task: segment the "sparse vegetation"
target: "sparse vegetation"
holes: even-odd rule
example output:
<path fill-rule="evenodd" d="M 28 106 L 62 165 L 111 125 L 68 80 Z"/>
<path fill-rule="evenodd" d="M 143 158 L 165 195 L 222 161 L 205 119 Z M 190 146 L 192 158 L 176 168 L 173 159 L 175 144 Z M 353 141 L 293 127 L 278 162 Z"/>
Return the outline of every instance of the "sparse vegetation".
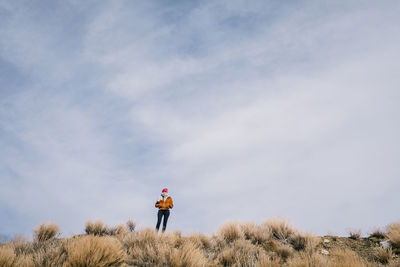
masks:
<path fill-rule="evenodd" d="M 15 252 L 13 248 L 8 246 L 1 246 L 0 249 L 0 266 L 12 266 L 13 263 L 16 256 Z"/>
<path fill-rule="evenodd" d="M 66 260 L 66 266 L 71 266 L 104 267 L 108 266 L 112 266 L 123 262 L 125 255 L 121 244 L 117 239 L 110 237 L 103 237 L 97 236 L 89 235 L 71 241 L 66 244 L 67 257 Z"/>
<path fill-rule="evenodd" d="M 86 234 L 93 235 L 103 236 L 109 234 L 109 229 L 102 221 L 98 220 L 93 223 L 92 221 L 87 221 L 85 225 L 85 230 Z"/>
<path fill-rule="evenodd" d="M 394 223 L 387 226 L 387 237 L 388 237 L 391 244 L 394 248 L 399 249 L 400 247 L 400 222 L 396 222 L 398 223 Z"/>
<path fill-rule="evenodd" d="M 126 224 L 128 228 L 128 229 L 130 232 L 134 232 L 136 227 L 136 222 L 130 219 L 131 220 L 128 220 Z"/>
<path fill-rule="evenodd" d="M 42 242 L 50 239 L 55 237 L 60 233 L 59 230 L 59 226 L 55 223 L 45 224 L 47 223 L 43 223 L 38 226 L 38 227 L 34 229 L 34 240 L 38 242 Z"/>
<path fill-rule="evenodd" d="M 366 260 L 361 259 L 359 255 L 354 251 L 348 248 L 336 248 L 332 250 L 332 254 L 330 264 L 328 265 L 337 267 L 342 266 L 361 267 L 365 267 L 366 265 Z"/>
<path fill-rule="evenodd" d="M 361 236 L 361 230 L 357 229 L 350 229 L 349 232 L 349 238 L 356 240 L 360 238 Z"/>
<path fill-rule="evenodd" d="M 387 227 L 387 234 L 383 237 L 388 238 L 390 247 L 380 247 L 381 233 L 374 231 L 368 238 L 361 238 L 359 230 L 355 232 L 355 238 L 340 237 L 334 236 L 316 237 L 308 233 L 303 233 L 291 225 L 286 219 L 269 219 L 259 225 L 252 222 L 227 222 L 217 229 L 216 233 L 210 236 L 200 233 L 194 233 L 184 237 L 180 231 L 170 232 L 159 235 L 151 228 L 136 230 L 136 223 L 130 220 L 124 225 L 110 227 L 99 221 L 86 223 L 84 230 L 86 234 L 73 236 L 69 238 L 57 238 L 59 231 L 58 226 L 43 224 L 34 229 L 34 241 L 28 241 L 24 236 L 17 236 L 13 237 L 5 243 L 0 244 L 0 266 L 61 266 L 65 267 L 82 266 L 182 266 L 252 266 L 256 267 L 277 266 L 299 267 L 304 266 L 326 266 L 330 267 L 343 266 L 380 266 L 385 265 L 400 266 L 399 258 L 396 254 L 399 243 L 399 223 L 392 224 Z"/>
<path fill-rule="evenodd" d="M 384 231 L 379 228 L 376 228 L 372 230 L 369 236 L 370 238 L 383 239 L 384 239 L 386 235 L 385 235 Z"/>
<path fill-rule="evenodd" d="M 382 247 L 376 247 L 374 251 L 374 256 L 375 260 L 383 264 L 387 264 L 392 260 L 392 256 L 393 257 L 391 248 L 386 249 Z"/>
<path fill-rule="evenodd" d="M 262 224 L 265 228 L 268 228 L 271 232 L 273 237 L 284 242 L 287 242 L 290 237 L 296 233 L 296 231 L 285 218 L 274 218 L 266 221 Z"/>
<path fill-rule="evenodd" d="M 220 227 L 219 232 L 219 236 L 224 240 L 228 242 L 232 242 L 238 239 L 244 238 L 243 237 L 243 232 L 238 223 L 234 222 L 227 222 Z"/>

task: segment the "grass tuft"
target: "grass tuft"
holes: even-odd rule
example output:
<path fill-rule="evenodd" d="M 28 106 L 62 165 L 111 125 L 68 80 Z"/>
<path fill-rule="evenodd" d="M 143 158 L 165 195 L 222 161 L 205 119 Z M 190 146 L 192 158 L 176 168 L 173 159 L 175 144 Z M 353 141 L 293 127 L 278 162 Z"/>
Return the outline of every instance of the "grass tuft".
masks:
<path fill-rule="evenodd" d="M 254 244 L 261 244 L 265 243 L 272 237 L 272 233 L 270 229 L 271 228 L 259 226 L 252 222 L 247 222 L 245 223 L 240 225 L 242 231 L 245 239 L 249 240 Z"/>
<path fill-rule="evenodd" d="M 103 237 L 91 235 L 81 237 L 68 243 L 66 247 L 68 256 L 66 260 L 66 266 L 106 267 L 107 266 L 111 266 L 119 264 L 123 262 L 125 255 L 124 251 L 121 245 L 118 240 L 112 237 Z"/>
<path fill-rule="evenodd" d="M 356 240 L 360 239 L 361 235 L 361 230 L 357 229 L 350 229 L 348 232 L 350 240 L 351 239 Z"/>
<path fill-rule="evenodd" d="M 218 266 L 254 266 L 257 264 L 258 260 L 261 256 L 261 255 L 265 255 L 265 251 L 262 250 L 262 248 L 253 244 L 248 240 L 241 239 L 237 239 L 232 243 L 224 247 L 221 251 L 217 256 L 214 263 Z"/>
<path fill-rule="evenodd" d="M 323 266 L 330 266 L 329 263 L 329 259 L 325 256 L 320 254 L 314 253 L 315 254 L 303 253 L 304 252 L 300 253 L 294 257 L 288 260 L 287 266 L 290 267 L 311 267 L 316 266 L 314 267 Z"/>
<path fill-rule="evenodd" d="M 297 233 L 297 232 L 286 219 L 278 217 L 279 218 L 273 218 L 266 221 L 262 223 L 262 226 L 269 228 L 273 237 L 276 239 L 281 240 L 287 242 L 290 237 Z"/>
<path fill-rule="evenodd" d="M 35 229 L 35 237 L 32 242 L 20 235 L 12 237 L 4 244 L 0 244 L 0 266 L 46 266 L 81 267 L 130 266 L 229 266 L 236 267 L 243 266 L 266 267 L 276 266 L 299 267 L 326 266 L 330 267 L 349 266 L 400 266 L 398 241 L 399 223 L 395 223 L 388 226 L 386 236 L 392 245 L 387 248 L 378 247 L 378 233 L 374 231 L 371 239 L 366 238 L 360 239 L 361 232 L 356 231 L 357 236 L 355 240 L 344 237 L 339 237 L 334 241 L 333 237 L 316 237 L 308 233 L 304 233 L 294 228 L 285 219 L 271 219 L 259 225 L 252 222 L 239 223 L 235 222 L 227 222 L 218 229 L 217 233 L 210 236 L 200 233 L 193 233 L 189 235 L 184 235 L 179 231 L 170 232 L 159 235 L 153 228 L 145 228 L 138 231 L 128 223 L 111 227 L 106 226 L 100 221 L 86 223 L 85 234 L 75 235 L 69 238 L 53 238 L 59 233 L 58 226 L 53 228 L 43 224 Z"/>
<path fill-rule="evenodd" d="M 186 242 L 179 248 L 173 248 L 172 251 L 170 258 L 170 265 L 168 266 L 177 266 L 175 267 L 181 266 L 194 267 L 201 266 L 205 266 L 207 265 L 207 261 L 201 249 L 199 248 L 194 244 L 190 242 Z"/>
<path fill-rule="evenodd" d="M 98 220 L 93 223 L 93 222 L 89 220 L 89 221 L 86 222 L 85 226 L 85 230 L 86 234 L 93 235 L 101 236 L 108 235 L 109 231 L 109 228 L 100 220 Z"/>
<path fill-rule="evenodd" d="M 386 234 L 393 248 L 398 249 L 400 248 L 400 222 L 395 222 L 397 223 L 393 223 L 387 226 L 387 234 Z"/>
<path fill-rule="evenodd" d="M 111 236 L 115 236 L 121 238 L 122 238 L 129 232 L 129 228 L 128 230 L 127 226 L 121 224 L 114 227 L 107 228 L 108 230 L 107 234 Z"/>
<path fill-rule="evenodd" d="M 347 266 L 356 267 L 364 267 L 366 266 L 366 262 L 360 258 L 360 256 L 355 252 L 347 248 L 344 249 L 340 248 L 336 248 L 331 251 L 332 258 L 331 256 L 331 259 L 330 266 L 337 267 Z"/>
<path fill-rule="evenodd" d="M 0 266 L 12 266 L 12 262 L 13 263 L 16 256 L 16 255 L 13 248 L 8 246 L 1 246 L 0 249 Z"/>
<path fill-rule="evenodd" d="M 56 236 L 60 234 L 58 224 L 54 223 L 50 223 L 48 224 L 42 223 L 34 229 L 34 240 L 38 242 L 43 242 L 56 237 Z"/>
<path fill-rule="evenodd" d="M 34 262 L 31 255 L 28 255 L 22 254 L 17 257 L 13 266 L 22 267 L 32 267 L 34 266 Z"/>
<path fill-rule="evenodd" d="M 384 239 L 386 236 L 384 231 L 379 228 L 374 228 L 371 232 L 369 236 L 369 238 Z"/>
<path fill-rule="evenodd" d="M 239 223 L 235 222 L 226 222 L 220 227 L 218 231 L 218 235 L 219 237 L 227 242 L 232 242 L 238 239 L 240 239 L 244 237 L 241 227 L 240 228 Z"/>
<path fill-rule="evenodd" d="M 276 247 L 276 252 L 279 256 L 279 257 L 283 259 L 283 261 L 286 261 L 289 257 L 293 256 L 294 252 L 292 247 L 288 245 L 284 244 L 279 244 L 277 248 Z"/>
<path fill-rule="evenodd" d="M 391 261 L 393 256 L 391 248 L 386 249 L 382 247 L 376 247 L 374 251 L 374 255 L 373 255 L 375 260 L 383 264 L 387 264 Z"/>
<path fill-rule="evenodd" d="M 136 227 L 136 222 L 130 219 L 130 220 L 127 221 L 126 224 L 128 228 L 128 229 L 130 232 L 134 232 Z"/>

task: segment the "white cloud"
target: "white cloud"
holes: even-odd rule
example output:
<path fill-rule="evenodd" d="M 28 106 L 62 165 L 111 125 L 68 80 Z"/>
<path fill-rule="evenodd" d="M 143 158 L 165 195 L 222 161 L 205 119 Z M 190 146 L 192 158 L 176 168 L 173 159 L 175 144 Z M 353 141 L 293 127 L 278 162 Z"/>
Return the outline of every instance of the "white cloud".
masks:
<path fill-rule="evenodd" d="M 387 224 L 395 219 L 392 189 L 398 187 L 398 141 L 397 73 L 398 65 L 397 5 L 375 3 L 319 4 L 274 5 L 261 2 L 248 5 L 239 1 L 232 4 L 212 4 L 168 7 L 150 3 L 131 6 L 129 2 L 110 2 L 89 12 L 84 9 L 80 35 L 57 35 L 57 28 L 40 28 L 47 20 L 36 23 L 28 10 L 12 11 L 13 15 L 2 32 L 1 56 L 25 72 L 33 71 L 32 83 L 22 93 L 1 101 L 0 126 L 9 141 L 0 142 L 3 169 L 11 170 L 2 181 L 2 202 L 14 212 L 9 221 L 30 217 L 25 224 L 4 227 L 1 231 L 14 232 L 22 228 L 27 232 L 31 226 L 41 220 L 56 219 L 67 232 L 81 231 L 84 220 L 97 217 L 110 222 L 123 221 L 128 216 L 134 217 L 144 226 L 154 225 L 153 196 L 164 186 L 169 187 L 176 202 L 170 221 L 170 229 L 212 231 L 225 220 L 233 219 L 261 221 L 273 215 L 286 216 L 300 227 L 323 234 L 328 230 L 344 231 L 346 227 L 368 227 Z M 71 37 L 73 47 L 56 45 Z M 67 13 L 57 23 L 68 28 Z M 381 215 L 372 217 L 366 205 Z"/>

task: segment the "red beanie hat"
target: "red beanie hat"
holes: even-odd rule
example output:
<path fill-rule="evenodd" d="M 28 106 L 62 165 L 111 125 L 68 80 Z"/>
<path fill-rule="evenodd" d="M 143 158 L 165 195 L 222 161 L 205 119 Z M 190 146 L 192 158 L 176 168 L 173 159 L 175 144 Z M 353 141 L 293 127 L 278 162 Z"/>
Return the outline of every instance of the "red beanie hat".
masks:
<path fill-rule="evenodd" d="M 169 189 L 165 188 L 161 191 L 163 192 L 167 192 L 168 194 L 168 190 Z"/>

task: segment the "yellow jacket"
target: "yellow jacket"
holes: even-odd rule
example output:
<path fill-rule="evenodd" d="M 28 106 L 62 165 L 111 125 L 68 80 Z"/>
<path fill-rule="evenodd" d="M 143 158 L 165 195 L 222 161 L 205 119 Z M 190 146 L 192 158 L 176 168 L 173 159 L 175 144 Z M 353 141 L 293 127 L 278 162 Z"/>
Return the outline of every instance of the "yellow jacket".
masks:
<path fill-rule="evenodd" d="M 164 200 L 164 197 L 162 197 L 162 200 L 155 203 L 155 207 L 160 209 L 161 210 L 166 210 L 170 208 L 173 208 L 173 201 L 171 196 L 168 196 L 167 199 Z"/>

